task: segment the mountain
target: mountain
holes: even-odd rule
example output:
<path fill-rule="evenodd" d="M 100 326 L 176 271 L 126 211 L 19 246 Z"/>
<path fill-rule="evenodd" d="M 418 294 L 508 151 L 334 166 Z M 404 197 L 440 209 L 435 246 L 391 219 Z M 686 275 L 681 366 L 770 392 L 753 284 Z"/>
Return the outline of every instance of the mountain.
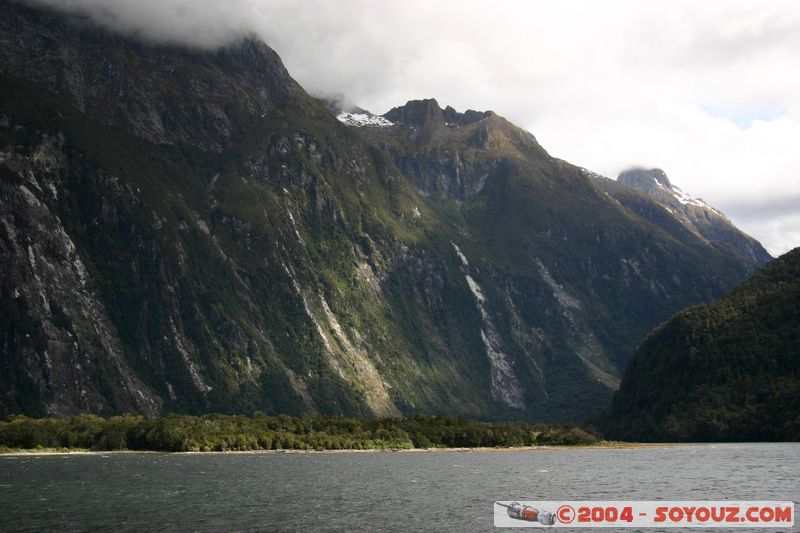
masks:
<path fill-rule="evenodd" d="M 681 312 L 651 333 L 632 357 L 619 390 L 614 397 L 612 410 L 607 422 L 609 434 L 619 438 L 647 441 L 747 441 L 779 440 L 796 441 L 800 438 L 800 247 L 772 262 L 725 297 L 706 305 L 698 305 Z"/>
<path fill-rule="evenodd" d="M 623 172 L 616 178 L 618 183 L 641 192 L 656 200 L 670 215 L 669 219 L 675 219 L 699 238 L 712 246 L 729 253 L 738 254 L 745 260 L 761 266 L 773 259 L 759 242 L 745 234 L 737 228 L 732 223 L 724 214 L 705 203 L 702 199 L 692 197 L 670 182 L 663 170 L 656 168 L 650 169 L 634 168 Z M 605 189 L 617 199 L 636 210 L 636 202 L 609 183 L 605 181 Z M 649 213 L 650 220 L 657 220 L 662 213 Z M 641 215 L 649 216 L 646 210 Z"/>
<path fill-rule="evenodd" d="M 607 193 L 584 170 L 549 156 L 532 135 L 492 112 L 458 112 L 433 100 L 412 101 L 379 117 L 360 109 L 332 110 L 298 86 L 271 48 L 251 37 L 214 51 L 145 43 L 99 29 L 84 18 L 7 1 L 0 4 L 0 414 L 251 412 L 383 416 L 424 412 L 487 418 L 543 420 L 579 419 L 605 407 L 631 351 L 647 331 L 683 307 L 722 295 L 758 268 L 758 262 L 698 236 L 675 218 L 655 222 Z M 633 191 L 648 209 L 664 211 L 656 201 Z M 367 117 L 348 121 L 343 112 Z"/>

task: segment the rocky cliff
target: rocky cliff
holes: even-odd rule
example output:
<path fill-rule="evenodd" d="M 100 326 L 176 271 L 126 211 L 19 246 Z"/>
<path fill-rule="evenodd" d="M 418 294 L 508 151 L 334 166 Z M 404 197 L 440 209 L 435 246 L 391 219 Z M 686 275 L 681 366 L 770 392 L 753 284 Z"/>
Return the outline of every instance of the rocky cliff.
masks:
<path fill-rule="evenodd" d="M 145 44 L 95 28 L 81 18 L 3 1 L 0 5 L 0 259 L 0 413 L 55 414 L 141 412 L 286 412 L 385 416 L 422 411 L 486 418 L 577 419 L 602 409 L 616 386 L 629 353 L 649 329 L 682 307 L 720 295 L 755 270 L 758 262 L 714 245 L 674 220 L 671 231 L 600 189 L 583 170 L 550 157 L 533 136 L 491 112 L 458 112 L 432 101 L 411 102 L 377 119 L 365 112 L 345 124 L 292 80 L 273 50 L 250 38 L 213 52 Z"/>

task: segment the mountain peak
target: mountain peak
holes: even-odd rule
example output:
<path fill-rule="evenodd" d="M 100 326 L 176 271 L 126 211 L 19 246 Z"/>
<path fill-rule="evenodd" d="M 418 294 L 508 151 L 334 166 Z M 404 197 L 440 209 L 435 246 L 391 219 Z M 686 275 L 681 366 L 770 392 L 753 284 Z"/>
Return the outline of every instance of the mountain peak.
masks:
<path fill-rule="evenodd" d="M 760 266 L 772 259 L 760 243 L 735 227 L 725 215 L 699 198 L 695 198 L 670 182 L 665 172 L 658 168 L 632 168 L 619 174 L 617 181 L 621 184 L 644 193 L 659 202 L 661 206 L 693 233 L 709 242 L 731 248 L 754 264 Z"/>
<path fill-rule="evenodd" d="M 632 168 L 619 174 L 617 182 L 645 193 L 671 207 L 681 209 L 690 206 L 712 211 L 721 216 L 722 214 L 707 204 L 702 199 L 693 197 L 671 183 L 664 171 L 658 168 L 647 169 L 641 168 Z"/>
<path fill-rule="evenodd" d="M 133 36 L 118 33 L 87 23 L 81 16 L 15 2 L 0 2 L 0 59 L 4 76 L 30 82 L 60 97 L 68 98 L 76 108 L 107 125 L 127 129 L 137 136 L 157 145 L 183 144 L 218 152 L 232 146 L 237 135 L 243 132 L 249 122 L 289 110 L 299 116 L 313 116 L 318 106 L 290 76 L 278 54 L 265 43 L 252 35 L 244 36 L 216 50 L 194 48 L 167 43 L 148 43 Z M 228 115 L 234 107 L 230 102 L 236 102 L 237 115 Z M 109 72 L 115 73 L 113 79 L 109 79 Z"/>
<path fill-rule="evenodd" d="M 469 109 L 463 113 L 459 113 L 452 106 L 448 106 L 444 109 L 443 114 L 447 123 L 463 126 L 482 120 L 495 114 L 491 111 L 486 111 L 482 112 Z"/>
<path fill-rule="evenodd" d="M 620 183 L 646 192 L 651 187 L 657 187 L 657 183 L 668 189 L 673 188 L 665 172 L 659 168 L 654 168 L 648 169 L 640 167 L 635 167 L 621 172 L 617 179 Z"/>
<path fill-rule="evenodd" d="M 424 99 L 422 100 L 412 100 L 401 106 L 393 108 L 383 116 L 388 120 L 394 123 L 403 123 L 417 127 L 424 127 L 430 125 L 444 124 L 445 120 L 443 112 L 438 103 L 435 99 Z"/>
<path fill-rule="evenodd" d="M 493 115 L 493 111 L 481 111 L 470 110 L 460 113 L 450 106 L 442 109 L 435 98 L 419 100 L 412 100 L 401 106 L 394 108 L 382 116 L 394 123 L 402 123 L 417 127 L 424 127 L 446 125 L 463 126 L 477 122 Z"/>

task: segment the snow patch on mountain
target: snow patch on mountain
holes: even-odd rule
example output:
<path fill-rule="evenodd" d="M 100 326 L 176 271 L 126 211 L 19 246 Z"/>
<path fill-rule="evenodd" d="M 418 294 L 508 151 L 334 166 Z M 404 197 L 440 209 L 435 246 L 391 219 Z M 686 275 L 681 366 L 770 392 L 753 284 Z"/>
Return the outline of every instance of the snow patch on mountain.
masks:
<path fill-rule="evenodd" d="M 667 186 L 656 180 L 655 183 L 657 187 L 663 190 L 668 194 L 675 198 L 681 205 L 689 205 L 708 209 L 722 215 L 719 211 L 709 205 L 700 198 L 695 198 L 685 192 L 674 184 Z"/>
<path fill-rule="evenodd" d="M 374 115 L 367 113 L 359 113 L 343 112 L 336 116 L 338 120 L 348 125 L 358 127 L 370 126 L 375 127 L 387 127 L 392 126 L 395 124 L 382 116 Z"/>
<path fill-rule="evenodd" d="M 608 179 L 606 176 L 582 167 L 578 167 L 579 172 L 584 176 L 588 178 L 595 179 Z"/>

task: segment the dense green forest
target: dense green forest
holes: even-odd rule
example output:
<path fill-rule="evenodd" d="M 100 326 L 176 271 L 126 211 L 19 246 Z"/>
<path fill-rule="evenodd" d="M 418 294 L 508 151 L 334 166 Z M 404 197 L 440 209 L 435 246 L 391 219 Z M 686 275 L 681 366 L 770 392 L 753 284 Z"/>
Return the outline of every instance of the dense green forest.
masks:
<path fill-rule="evenodd" d="M 612 412 L 605 425 L 609 437 L 644 441 L 800 441 L 800 247 L 774 261 L 727 296 L 710 304 L 692 307 L 680 313 L 656 330 L 642 343 L 629 364 L 619 390 L 614 398 Z"/>
<path fill-rule="evenodd" d="M 519 423 L 484 423 L 457 418 L 419 415 L 412 418 L 384 419 L 361 419 L 325 416 L 301 417 L 255 415 L 251 417 L 211 414 L 201 416 L 171 415 L 150 419 L 139 416 L 120 416 L 105 418 L 93 415 L 82 415 L 70 418 L 30 418 L 23 416 L 13 416 L 0 423 L 0 449 L 73 448 L 100 450 L 211 451 L 290 450 L 339 450 L 486 447 L 508 447 L 542 445 L 586 445 L 598 442 L 597 436 L 578 427 L 565 425 L 530 425 Z"/>

